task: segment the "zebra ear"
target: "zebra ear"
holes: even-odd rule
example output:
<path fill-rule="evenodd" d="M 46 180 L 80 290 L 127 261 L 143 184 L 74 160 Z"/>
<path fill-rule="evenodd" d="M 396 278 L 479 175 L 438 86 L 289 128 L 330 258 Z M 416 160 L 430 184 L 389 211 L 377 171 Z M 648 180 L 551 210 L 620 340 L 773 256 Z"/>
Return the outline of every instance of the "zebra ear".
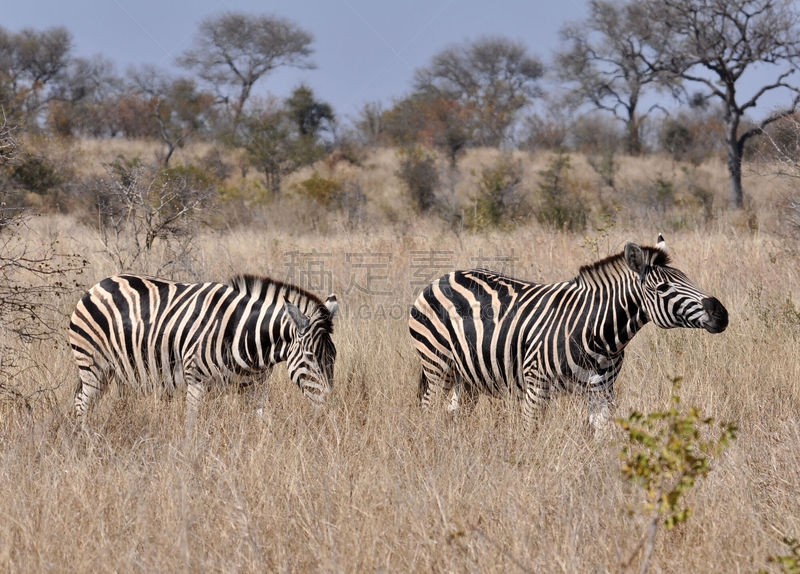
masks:
<path fill-rule="evenodd" d="M 624 253 L 625 262 L 632 271 L 642 277 L 643 277 L 646 269 L 646 259 L 642 250 L 638 245 L 629 242 L 625 244 Z"/>
<path fill-rule="evenodd" d="M 294 305 L 288 302 L 287 301 L 284 305 L 288 316 L 295 326 L 299 335 L 303 336 L 309 325 L 309 319 Z"/>
<path fill-rule="evenodd" d="M 325 301 L 325 305 L 328 310 L 330 314 L 332 320 L 338 312 L 338 304 L 336 296 L 334 294 L 330 294 Z"/>
<path fill-rule="evenodd" d="M 668 249 L 667 250 L 667 245 L 661 233 L 659 233 L 656 245 L 656 248 L 666 253 Z"/>

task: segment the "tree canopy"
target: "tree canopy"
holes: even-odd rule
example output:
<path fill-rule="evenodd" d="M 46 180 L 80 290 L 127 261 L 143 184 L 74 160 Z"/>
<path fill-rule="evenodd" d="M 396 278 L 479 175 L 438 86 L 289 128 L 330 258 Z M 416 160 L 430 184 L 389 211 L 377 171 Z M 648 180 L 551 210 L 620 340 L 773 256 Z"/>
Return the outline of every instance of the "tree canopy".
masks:
<path fill-rule="evenodd" d="M 213 86 L 221 100 L 232 107 L 234 126 L 238 125 L 244 106 L 249 98 L 255 83 L 275 69 L 282 66 L 313 68 L 311 57 L 313 36 L 289 21 L 275 16 L 256 16 L 242 13 L 226 12 L 204 19 L 201 23 L 194 41 L 194 47 L 186 51 L 178 59 L 178 64 L 187 69 L 195 71 L 201 79 Z"/>
<path fill-rule="evenodd" d="M 662 48 L 654 35 L 650 19 L 643 5 L 635 2 L 621 3 L 605 0 L 592 0 L 589 4 L 589 15 L 585 21 L 567 24 L 560 31 L 562 46 L 555 56 L 554 63 L 556 76 L 569 87 L 567 102 L 574 107 L 587 103 L 598 109 L 609 112 L 626 125 L 626 152 L 633 154 L 641 153 L 641 123 L 657 105 L 652 105 L 645 112 L 640 112 L 640 104 L 646 90 L 652 88 L 677 90 L 679 83 L 675 76 L 652 68 L 652 60 L 659 58 Z"/>
<path fill-rule="evenodd" d="M 540 60 L 528 55 L 524 44 L 502 37 L 488 37 L 447 48 L 434 56 L 430 64 L 416 72 L 414 85 L 416 91 L 452 101 L 459 104 L 470 118 L 470 132 L 475 145 L 500 146 L 509 136 L 509 130 L 516 120 L 519 111 L 526 107 L 539 93 L 538 82 L 545 70 Z"/>
<path fill-rule="evenodd" d="M 735 207 L 743 207 L 742 171 L 741 167 L 744 145 L 748 139 L 762 132 L 765 126 L 792 113 L 800 101 L 800 89 L 787 80 L 796 72 L 800 49 L 800 14 L 795 4 L 789 0 L 644 0 L 649 16 L 659 37 L 658 42 L 664 47 L 662 55 L 652 64 L 659 70 L 699 84 L 707 90 L 707 96 L 722 101 L 725 116 L 727 159 L 730 181 L 730 202 Z M 762 96 L 775 90 L 784 90 L 793 95 L 788 107 L 772 114 L 754 128 L 740 132 L 741 121 L 746 112 L 757 105 Z M 751 95 L 742 97 L 739 91 L 744 74 L 758 66 L 772 65 L 773 79 L 761 86 Z"/>

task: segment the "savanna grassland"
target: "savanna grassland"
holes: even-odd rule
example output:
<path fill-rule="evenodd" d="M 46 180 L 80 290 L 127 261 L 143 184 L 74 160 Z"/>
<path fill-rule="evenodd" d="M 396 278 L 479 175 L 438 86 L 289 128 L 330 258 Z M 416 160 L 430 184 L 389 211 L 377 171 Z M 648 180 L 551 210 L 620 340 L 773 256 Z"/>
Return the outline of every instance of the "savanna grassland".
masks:
<path fill-rule="evenodd" d="M 199 226 L 191 247 L 191 264 L 169 272 L 183 280 L 223 280 L 241 271 L 297 281 L 322 296 L 334 290 L 342 305 L 333 336 L 338 352 L 334 390 L 326 407 L 313 411 L 279 365 L 267 381 L 269 405 L 259 418 L 234 391 L 206 399 L 193 438 L 183 438 L 183 400 L 110 390 L 92 414 L 88 433 L 75 430 L 69 413 L 77 374 L 66 340 L 67 318 L 83 289 L 120 268 L 90 221 L 73 215 L 47 215 L 31 219 L 19 234 L 33 246 L 57 239 L 60 251 L 79 254 L 89 263 L 69 278 L 78 284 L 48 315 L 58 336 L 30 345 L 3 331 L 4 361 L 15 359 L 17 377 L 3 382 L 0 407 L 0 570 L 7 572 L 240 572 L 618 572 L 638 569 L 640 557 L 631 557 L 647 523 L 640 492 L 621 477 L 619 455 L 623 432 L 595 438 L 587 429 L 584 398 L 567 394 L 552 401 L 536 430 L 522 432 L 518 412 L 502 401 L 481 400 L 473 416 L 448 424 L 441 409 L 421 413 L 416 404 L 418 366 L 407 331 L 407 309 L 425 282 L 452 268 L 484 265 L 531 280 L 552 281 L 573 278 L 579 266 L 620 251 L 627 240 L 651 245 L 663 231 L 677 267 L 728 307 L 731 324 L 723 334 L 646 327 L 631 343 L 616 387 L 619 416 L 667 408 L 672 377 L 682 377 L 681 402 L 739 427 L 737 437 L 687 495 L 692 514 L 686 523 L 658 534 L 650 567 L 663 572 L 750 572 L 773 567 L 766 558 L 784 552 L 782 536 L 800 536 L 800 265 L 798 240 L 784 228 L 782 200 L 788 192 L 783 180 L 750 172 L 745 182 L 752 201 L 743 213 L 721 209 L 727 193 L 724 166 L 712 162 L 691 172 L 713 196 L 714 208 L 704 212 L 692 203 L 691 186 L 679 184 L 668 209 L 637 194 L 635 183 L 661 172 L 676 182 L 690 173 L 662 158 L 623 159 L 616 187 L 629 190 L 629 199 L 606 192 L 599 200 L 592 184 L 578 185 L 576 198 L 590 196 L 605 203 L 613 217 L 591 218 L 585 231 L 556 231 L 533 220 L 512 228 L 471 231 L 408 211 L 392 172 L 393 153 L 381 152 L 346 177 L 359 178 L 369 203 L 357 221 L 319 208 L 309 215 L 293 200 L 255 205 L 240 199 L 250 217 L 241 225 L 220 225 L 223 213 L 208 213 L 214 224 Z M 156 274 L 167 256 L 157 244 L 128 270 Z M 533 189 L 547 158 L 519 156 L 527 166 L 522 183 Z M 470 197 L 469 176 L 453 183 L 453 196 Z M 588 168 L 575 157 L 575 181 L 590 181 Z"/>

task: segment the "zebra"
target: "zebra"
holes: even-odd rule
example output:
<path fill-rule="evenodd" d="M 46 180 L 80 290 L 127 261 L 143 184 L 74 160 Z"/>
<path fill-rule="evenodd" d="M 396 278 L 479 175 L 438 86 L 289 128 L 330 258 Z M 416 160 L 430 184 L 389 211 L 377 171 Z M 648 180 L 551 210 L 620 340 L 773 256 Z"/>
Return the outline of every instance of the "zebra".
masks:
<path fill-rule="evenodd" d="M 625 347 L 643 326 L 651 321 L 663 329 L 676 327 L 703 328 L 711 333 L 722 333 L 728 325 L 728 312 L 721 302 L 695 287 L 681 270 L 673 268 L 661 234 L 655 247 L 642 247 L 628 242 L 622 252 L 581 268 L 573 280 L 550 284 L 540 284 L 517 279 L 484 269 L 452 271 L 423 289 L 410 310 L 409 330 L 422 365 L 418 393 L 421 406 L 429 407 L 434 391 L 449 393 L 447 409 L 454 417 L 461 407 L 466 414 L 473 409 L 481 393 L 493 396 L 512 396 L 523 401 L 523 424 L 531 426 L 539 410 L 555 391 L 585 391 L 589 423 L 596 431 L 605 428 L 615 407 L 613 385 L 622 365 Z"/>
<path fill-rule="evenodd" d="M 335 295 L 330 295 L 324 303 L 314 295 L 294 285 L 252 275 L 238 275 L 226 283 L 181 283 L 142 275 L 124 274 L 103 279 L 83 295 L 72 314 L 69 329 L 69 340 L 79 371 L 73 409 L 82 428 L 92 404 L 100 397 L 113 377 L 119 384 L 149 388 L 162 385 L 170 396 L 178 389 L 186 388 L 186 434 L 191 432 L 202 397 L 210 386 L 230 384 L 236 376 L 270 371 L 276 363 L 286 361 L 290 378 L 314 405 L 322 404 L 332 388 L 336 350 L 332 339 L 333 323 L 338 307 Z"/>

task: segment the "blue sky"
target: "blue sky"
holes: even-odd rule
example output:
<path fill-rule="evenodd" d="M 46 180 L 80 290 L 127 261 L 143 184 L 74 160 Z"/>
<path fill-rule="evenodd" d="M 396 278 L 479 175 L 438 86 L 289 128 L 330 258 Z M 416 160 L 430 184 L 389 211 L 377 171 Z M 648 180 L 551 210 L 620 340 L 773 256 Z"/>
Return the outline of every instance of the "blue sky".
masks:
<path fill-rule="evenodd" d="M 501 35 L 524 43 L 531 53 L 547 64 L 558 45 L 558 31 L 566 21 L 579 20 L 586 16 L 586 0 L 531 1 L 517 0 L 497 0 L 493 3 L 470 0 L 410 0 L 388 2 L 377 0 L 230 0 L 223 2 L 207 0 L 43 0 L 7 1 L 0 10 L 0 25 L 11 32 L 27 27 L 42 29 L 57 25 L 64 25 L 73 35 L 75 54 L 80 56 L 103 55 L 115 64 L 119 74 L 132 65 L 150 64 L 170 70 L 176 57 L 191 45 L 198 23 L 205 17 L 225 10 L 277 15 L 288 19 L 314 35 L 314 70 L 279 69 L 256 85 L 256 92 L 284 97 L 302 81 L 312 87 L 317 97 L 330 103 L 338 115 L 352 117 L 366 102 L 379 101 L 386 107 L 409 91 L 415 69 L 429 64 L 431 56 L 447 46 L 487 35 Z M 764 100 L 751 114 L 758 119 L 789 100 L 784 94 Z M 754 89 L 771 72 L 766 68 L 743 84 L 744 91 Z"/>

